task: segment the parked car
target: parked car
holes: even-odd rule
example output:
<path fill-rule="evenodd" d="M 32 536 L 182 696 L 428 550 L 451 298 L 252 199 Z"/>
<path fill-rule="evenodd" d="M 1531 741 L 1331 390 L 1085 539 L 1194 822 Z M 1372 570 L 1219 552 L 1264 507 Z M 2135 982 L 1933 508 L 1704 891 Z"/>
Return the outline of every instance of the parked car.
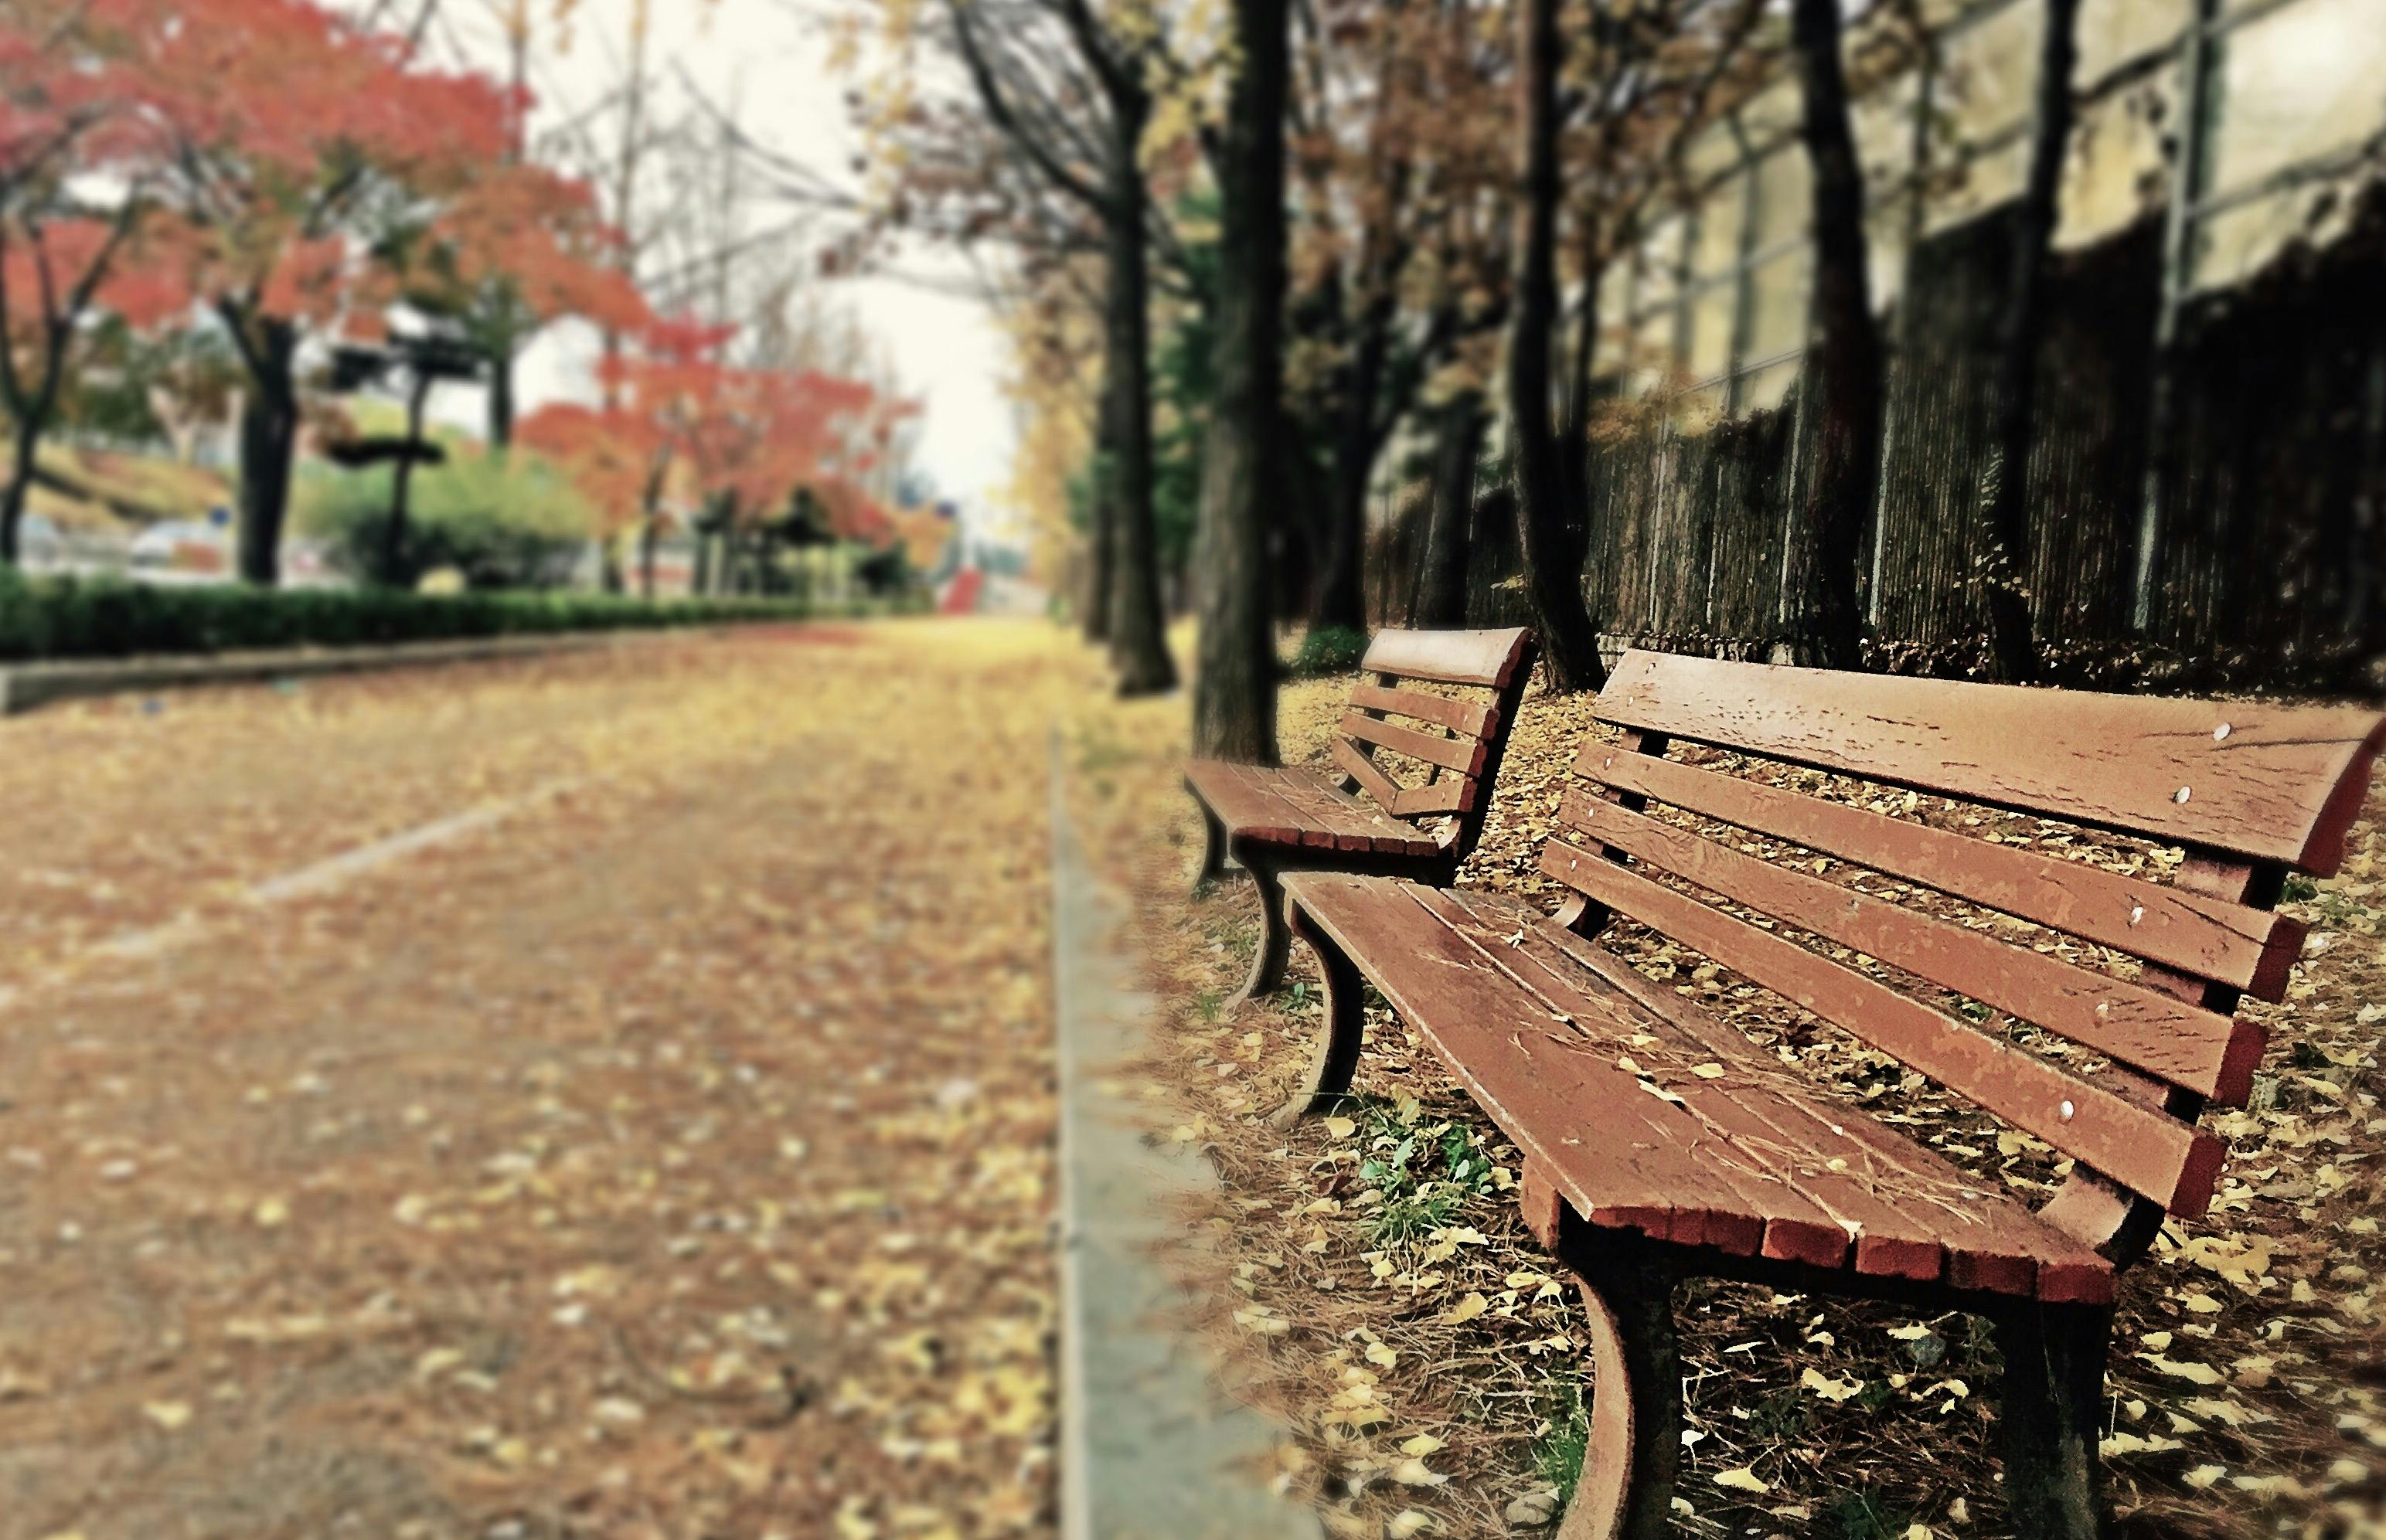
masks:
<path fill-rule="evenodd" d="M 194 520 L 169 520 L 150 527 L 134 539 L 131 548 L 132 563 L 136 570 L 164 570 L 216 573 L 228 569 L 229 561 L 224 531 L 209 522 Z"/>

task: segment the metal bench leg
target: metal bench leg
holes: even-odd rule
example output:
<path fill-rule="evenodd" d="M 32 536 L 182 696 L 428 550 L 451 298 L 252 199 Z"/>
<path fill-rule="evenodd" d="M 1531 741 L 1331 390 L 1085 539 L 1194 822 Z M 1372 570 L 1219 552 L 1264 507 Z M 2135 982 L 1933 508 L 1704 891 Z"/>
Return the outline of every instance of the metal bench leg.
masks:
<path fill-rule="evenodd" d="M 1287 1127 L 1307 1114 L 1324 1111 L 1348 1092 L 1362 1048 L 1363 981 L 1356 965 L 1295 905 L 1288 905 L 1285 917 L 1292 933 L 1310 945 L 1320 962 L 1324 983 L 1325 1020 L 1311 1063 L 1289 1100 L 1269 1120 L 1275 1127 Z"/>
<path fill-rule="evenodd" d="M 1257 887 L 1263 926 L 1249 979 L 1234 1001 L 1235 1006 L 1272 993 L 1283 983 L 1289 953 L 1289 936 L 1283 909 L 1285 901 L 1280 876 L 1270 867 L 1244 859 Z"/>
<path fill-rule="evenodd" d="M 2099 1445 L 2103 1375 L 2112 1320 L 2109 1308 L 2018 1302 L 1990 1318 L 2004 1362 L 2000 1418 L 2005 1464 L 2004 1489 L 2017 1540 L 2086 1540 L 2102 1533 L 2103 1500 Z"/>
<path fill-rule="evenodd" d="M 1662 1540 L 1671 1533 L 1671 1508 L 1680 1458 L 1681 1374 L 1672 1304 L 1673 1275 L 1659 1258 L 1618 1236 L 1587 1237 L 1565 1257 L 1579 1276 L 1591 1343 L 1593 1378 L 1588 1445 L 1580 1480 L 1556 1540 Z"/>
<path fill-rule="evenodd" d="M 1197 897 L 1206 886 L 1224 873 L 1227 851 L 1227 834 L 1222 820 L 1204 806 L 1200 810 L 1205 827 L 1205 842 L 1200 868 L 1194 881 L 1193 890 Z"/>

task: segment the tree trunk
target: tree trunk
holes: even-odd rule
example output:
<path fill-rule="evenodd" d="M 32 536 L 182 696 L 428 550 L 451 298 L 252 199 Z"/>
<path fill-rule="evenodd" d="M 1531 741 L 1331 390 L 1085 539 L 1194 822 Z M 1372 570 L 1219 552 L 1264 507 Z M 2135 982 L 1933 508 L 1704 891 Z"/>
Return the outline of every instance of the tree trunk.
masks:
<path fill-rule="evenodd" d="M 1981 491 L 1983 568 L 1990 628 L 1991 671 L 2003 682 L 2025 682 L 2036 674 L 2037 659 L 2027 581 L 2032 542 L 2026 483 L 2036 406 L 2037 361 L 2045 324 L 2046 274 L 2072 118 L 2071 79 L 2076 60 L 2078 0 L 2046 0 L 2030 160 L 2023 196 L 2011 215 L 2012 259 L 1992 392 L 1990 456 Z"/>
<path fill-rule="evenodd" d="M 19 561 L 22 521 L 34 475 L 43 423 L 41 418 L 30 412 L 16 424 L 14 435 L 15 460 L 5 491 L 0 491 L 0 561 L 13 566 Z"/>
<path fill-rule="evenodd" d="M 1115 414 L 1111 507 L 1115 524 L 1110 639 L 1118 691 L 1124 697 L 1157 693 L 1174 687 L 1177 674 L 1166 645 L 1160 593 L 1153 504 L 1153 461 L 1144 177 L 1137 148 L 1149 105 L 1138 86 L 1113 94 L 1113 122 L 1104 223 L 1107 245 L 1106 394 Z"/>
<path fill-rule="evenodd" d="M 1214 365 L 1218 391 L 1203 442 L 1199 524 L 1199 652 L 1193 701 L 1193 748 L 1199 756 L 1267 765 L 1276 764 L 1276 669 L 1267 561 L 1268 508 L 1291 478 L 1282 407 L 1282 348 L 1287 268 L 1284 124 L 1288 73 L 1287 0 L 1234 0 L 1238 58 L 1216 164 L 1222 192 Z"/>
<path fill-rule="evenodd" d="M 424 410 L 433 382 L 430 374 L 418 372 L 408 395 L 406 453 L 397 461 L 393 471 L 391 506 L 385 526 L 381 565 L 381 581 L 388 586 L 408 586 L 406 566 L 406 547 L 410 490 L 416 454 L 422 442 Z"/>
<path fill-rule="evenodd" d="M 1425 546 L 1411 623 L 1422 629 L 1458 628 L 1465 623 L 1466 581 L 1471 545 L 1473 508 L 1477 468 L 1488 418 L 1481 394 L 1467 390 L 1442 407 Z"/>
<path fill-rule="evenodd" d="M 1396 293 L 1387 281 L 1370 297 L 1344 381 L 1336 424 L 1324 566 L 1311 619 L 1312 626 L 1365 630 L 1364 580 L 1365 508 L 1369 481 L 1381 440 L 1375 430 L 1378 399 L 1398 308 Z"/>
<path fill-rule="evenodd" d="M 1563 51 L 1557 26 L 1557 0 L 1524 0 L 1519 12 L 1519 87 L 1522 99 L 1524 188 L 1518 216 L 1515 307 L 1508 352 L 1508 401 L 1514 444 L 1518 529 L 1526 592 L 1537 618 L 1551 688 L 1563 691 L 1601 688 L 1606 681 L 1595 629 L 1583 595 L 1581 526 L 1569 520 L 1561 445 L 1553 429 L 1551 350 L 1560 332 L 1555 270 L 1555 239 L 1559 193 L 1557 80 Z"/>
<path fill-rule="evenodd" d="M 240 477 L 236 542 L 238 575 L 244 582 L 269 586 L 279 582 L 279 557 L 300 423 L 295 369 L 298 335 L 294 323 L 261 317 L 255 321 L 247 351 L 251 385 L 241 419 L 239 456 Z"/>
<path fill-rule="evenodd" d="M 1111 640 L 1118 519 L 1115 504 L 1116 489 L 1117 394 L 1107 377 L 1110 365 L 1106 357 L 1104 383 L 1098 406 L 1086 570 L 1083 580 L 1082 633 L 1087 643 L 1106 644 Z"/>
<path fill-rule="evenodd" d="M 1796 620 L 1821 667 L 1860 668 L 1863 623 L 1857 595 L 1861 546 L 1877 495 L 1882 424 L 1883 349 L 1869 301 L 1863 184 L 1852 137 L 1841 58 L 1839 0 L 1793 0 L 1792 39 L 1803 96 L 1802 133 L 1813 170 L 1815 253 L 1814 344 L 1808 373 L 1816 404 L 1814 464 L 1805 495 L 1804 613 Z"/>
<path fill-rule="evenodd" d="M 649 601 L 655 599 L 659 536 L 659 517 L 649 509 L 643 517 L 639 542 L 640 588 L 642 597 Z"/>
<path fill-rule="evenodd" d="M 493 449 L 501 453 L 509 448 L 512 441 L 516 409 L 514 369 L 515 355 L 511 344 L 501 344 L 490 349 L 486 428 L 488 443 Z"/>

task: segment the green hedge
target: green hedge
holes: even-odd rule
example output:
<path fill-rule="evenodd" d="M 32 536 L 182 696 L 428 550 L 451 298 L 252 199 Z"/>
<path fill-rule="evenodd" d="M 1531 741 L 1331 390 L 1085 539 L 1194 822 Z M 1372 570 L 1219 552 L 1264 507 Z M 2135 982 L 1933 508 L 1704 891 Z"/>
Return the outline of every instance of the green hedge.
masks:
<path fill-rule="evenodd" d="M 0 661 L 169 655 L 309 645 L 334 646 L 854 616 L 917 606 L 875 599 L 833 606 L 791 599 L 647 600 L 574 592 L 498 592 L 437 595 L 378 589 L 261 589 L 232 585 L 169 586 L 66 577 L 27 578 L 0 563 Z"/>

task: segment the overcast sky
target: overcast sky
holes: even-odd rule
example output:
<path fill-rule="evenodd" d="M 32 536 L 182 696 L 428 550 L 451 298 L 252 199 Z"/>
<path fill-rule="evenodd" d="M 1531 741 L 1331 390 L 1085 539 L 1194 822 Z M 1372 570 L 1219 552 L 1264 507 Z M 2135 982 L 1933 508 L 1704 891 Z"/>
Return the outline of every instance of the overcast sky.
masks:
<path fill-rule="evenodd" d="M 842 181 L 859 147 L 842 100 L 848 81 L 828 69 L 826 41 L 803 18 L 811 7 L 775 0 L 652 0 L 654 75 L 666 81 L 681 67 L 714 101 L 740 100 L 746 131 L 766 145 Z M 1007 479 L 1014 436 L 1011 407 L 997 388 L 1006 357 L 994 316 L 978 302 L 886 277 L 824 281 L 828 293 L 889 350 L 905 389 L 925 405 L 918 462 L 947 497 L 980 505 Z M 552 45 L 554 0 L 534 0 L 540 65 L 532 83 L 541 97 L 534 130 L 601 102 L 620 75 L 632 0 L 579 0 L 570 50 L 558 58 Z M 584 327 L 557 327 L 524 357 L 518 379 L 525 411 L 556 397 L 592 399 L 595 337 Z M 443 0 L 437 49 L 449 57 L 459 52 L 500 76 L 507 66 L 491 0 Z M 950 278 L 964 272 L 956 257 L 915 251 L 902 259 L 904 270 Z M 482 417 L 476 392 L 448 392 L 441 414 L 477 430 Z"/>

